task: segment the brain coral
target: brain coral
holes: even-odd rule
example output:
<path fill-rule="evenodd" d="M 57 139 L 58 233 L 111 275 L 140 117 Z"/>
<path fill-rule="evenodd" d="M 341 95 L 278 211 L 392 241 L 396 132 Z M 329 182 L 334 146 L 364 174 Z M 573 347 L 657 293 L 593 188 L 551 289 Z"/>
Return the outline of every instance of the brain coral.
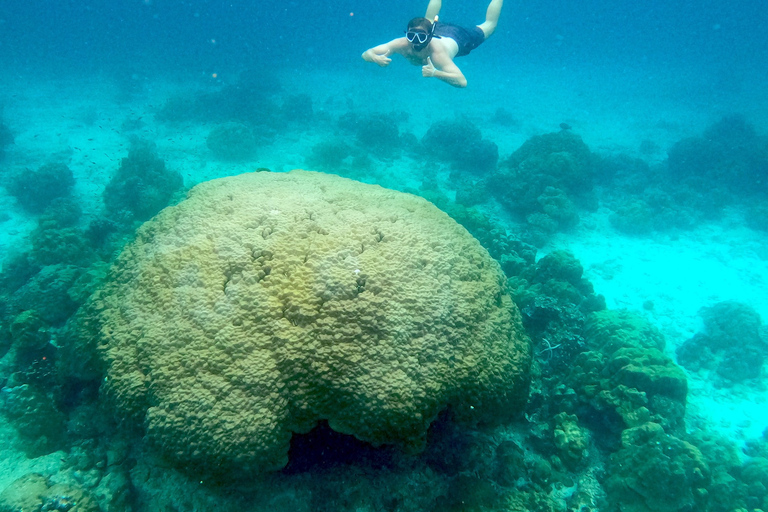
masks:
<path fill-rule="evenodd" d="M 194 188 L 184 202 L 164 210 L 144 226 L 119 257 L 103 290 L 94 296 L 84 314 L 106 369 L 105 390 L 120 412 L 142 422 L 148 436 L 168 457 L 189 468 L 216 467 L 228 472 L 276 470 L 287 463 L 291 433 L 306 433 L 323 419 L 335 430 L 375 444 L 395 444 L 415 453 L 423 447 L 426 430 L 438 413 L 450 406 L 457 421 L 469 424 L 503 419 L 518 410 L 526 397 L 530 353 L 517 310 L 506 292 L 506 280 L 499 266 L 468 232 L 425 199 L 321 173 L 294 171 L 287 173 L 253 173 L 206 182 Z"/>

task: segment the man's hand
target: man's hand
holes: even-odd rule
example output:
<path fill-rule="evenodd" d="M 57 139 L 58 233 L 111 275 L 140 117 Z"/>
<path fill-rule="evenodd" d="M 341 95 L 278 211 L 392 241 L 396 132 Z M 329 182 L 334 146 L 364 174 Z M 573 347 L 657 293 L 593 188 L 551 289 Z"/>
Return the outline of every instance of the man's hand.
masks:
<path fill-rule="evenodd" d="M 434 77 L 437 70 L 433 64 L 430 57 L 428 55 L 427 60 L 427 64 L 422 67 L 422 73 L 423 77 Z"/>
<path fill-rule="evenodd" d="M 381 67 L 387 67 L 391 62 L 391 58 L 387 57 L 391 52 L 388 50 L 383 54 L 378 55 L 374 53 L 370 54 L 371 61 L 375 63 Z"/>

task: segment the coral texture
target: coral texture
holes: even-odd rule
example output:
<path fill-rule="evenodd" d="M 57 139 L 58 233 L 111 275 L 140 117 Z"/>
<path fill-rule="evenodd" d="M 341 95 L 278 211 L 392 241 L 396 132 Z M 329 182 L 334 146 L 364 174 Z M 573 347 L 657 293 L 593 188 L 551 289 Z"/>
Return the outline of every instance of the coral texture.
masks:
<path fill-rule="evenodd" d="M 208 182 L 193 188 L 186 200 L 145 224 L 119 257 L 103 290 L 96 294 L 81 316 L 97 343 L 108 374 L 104 386 L 120 412 L 144 423 L 149 439 L 157 443 L 170 458 L 187 467 L 243 472 L 278 469 L 287 464 L 291 433 L 306 433 L 323 419 L 336 431 L 376 444 L 395 444 L 415 453 L 423 447 L 428 426 L 448 406 L 458 422 L 468 424 L 503 420 L 518 411 L 526 397 L 530 349 L 500 267 L 467 231 L 427 201 L 417 197 L 320 173 L 293 171 L 289 173 L 253 173 Z"/>
<path fill-rule="evenodd" d="M 567 386 L 575 390 L 591 414 L 581 413 L 579 417 L 596 417 L 596 411 L 601 416 L 602 428 L 615 433 L 646 423 L 651 419 L 660 423 L 673 433 L 683 429 L 687 394 L 687 380 L 685 374 L 664 352 L 665 340 L 661 332 L 641 316 L 624 310 L 605 310 L 592 313 L 585 322 L 583 333 L 588 350 L 578 355 L 565 381 Z"/>
<path fill-rule="evenodd" d="M 710 481 L 710 471 L 706 460 L 698 449 L 686 441 L 666 433 L 662 427 L 655 423 L 648 423 L 626 430 L 622 435 L 622 448 L 612 455 L 608 468 L 608 477 L 605 484 L 610 505 L 606 510 L 628 512 L 677 512 L 695 510 L 707 510 L 708 488 Z"/>
<path fill-rule="evenodd" d="M 83 489 L 62 483 L 53 483 L 43 475 L 35 473 L 30 473 L 11 483 L 0 495 L 0 512 L 39 511 L 99 512 L 99 506 L 90 494 Z"/>

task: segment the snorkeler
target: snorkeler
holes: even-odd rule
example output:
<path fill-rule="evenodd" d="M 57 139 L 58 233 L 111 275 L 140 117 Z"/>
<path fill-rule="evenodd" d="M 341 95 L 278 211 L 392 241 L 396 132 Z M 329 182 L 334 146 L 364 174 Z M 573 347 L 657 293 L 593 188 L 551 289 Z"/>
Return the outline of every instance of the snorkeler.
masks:
<path fill-rule="evenodd" d="M 476 48 L 495 31 L 504 0 L 491 0 L 487 9 L 485 22 L 471 29 L 437 21 L 442 0 L 430 0 L 425 17 L 414 18 L 408 24 L 405 36 L 367 50 L 361 55 L 364 60 L 375 63 L 382 67 L 388 66 L 391 61 L 389 54 L 401 54 L 411 63 L 422 67 L 422 76 L 427 77 L 435 77 L 455 87 L 466 87 L 468 81 L 453 61 L 454 57 L 467 55 Z"/>

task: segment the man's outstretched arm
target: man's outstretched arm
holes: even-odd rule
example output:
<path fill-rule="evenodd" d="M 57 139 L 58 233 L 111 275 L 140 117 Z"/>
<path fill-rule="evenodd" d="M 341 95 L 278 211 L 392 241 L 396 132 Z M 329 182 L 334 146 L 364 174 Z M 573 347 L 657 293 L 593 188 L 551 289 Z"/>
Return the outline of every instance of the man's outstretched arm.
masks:
<path fill-rule="evenodd" d="M 389 65 L 391 61 L 390 55 L 397 53 L 401 53 L 404 48 L 409 44 L 406 39 L 407 38 L 402 37 L 369 49 L 362 53 L 362 57 L 365 61 L 375 63 L 381 67 L 385 67 Z"/>
<path fill-rule="evenodd" d="M 430 0 L 427 8 L 425 16 L 428 20 L 433 21 L 436 16 L 438 15 L 441 8 L 442 0 Z"/>

